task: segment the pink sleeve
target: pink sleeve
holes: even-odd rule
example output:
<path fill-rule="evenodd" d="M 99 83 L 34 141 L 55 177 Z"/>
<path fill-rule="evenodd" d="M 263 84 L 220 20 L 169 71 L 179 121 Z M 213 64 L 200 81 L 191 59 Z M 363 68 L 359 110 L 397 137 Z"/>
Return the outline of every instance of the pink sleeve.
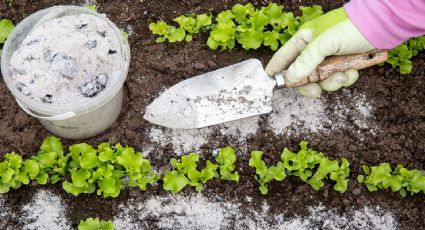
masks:
<path fill-rule="evenodd" d="M 395 47 L 412 37 L 417 37 L 425 34 L 425 0 L 352 0 L 344 6 L 344 7 L 349 17 L 357 28 L 368 40 L 371 44 L 380 49 L 390 49 Z"/>

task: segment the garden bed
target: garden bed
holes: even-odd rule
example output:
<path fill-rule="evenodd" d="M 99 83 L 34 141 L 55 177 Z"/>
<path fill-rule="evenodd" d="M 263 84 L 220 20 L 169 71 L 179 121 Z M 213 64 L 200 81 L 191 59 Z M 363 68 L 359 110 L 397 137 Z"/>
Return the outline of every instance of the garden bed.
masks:
<path fill-rule="evenodd" d="M 129 76 L 125 85 L 126 95 L 124 110 L 112 128 L 97 137 L 82 141 L 95 145 L 106 141 L 131 146 L 144 152 L 156 168 L 167 166 L 170 158 L 194 151 L 201 153 L 204 159 L 211 159 L 214 151 L 229 144 L 235 148 L 238 156 L 237 166 L 240 176 L 240 182 L 211 181 L 201 194 L 187 188 L 176 197 L 163 190 L 159 184 L 149 187 L 146 192 L 128 188 L 116 199 L 105 199 L 91 195 L 72 196 L 64 192 L 60 186 L 41 186 L 21 188 L 0 197 L 0 229 L 45 229 L 49 227 L 53 229 L 75 227 L 82 218 L 97 217 L 114 221 L 118 229 L 167 228 L 264 228 L 351 228 L 381 228 L 420 229 L 425 227 L 425 194 L 419 194 L 402 199 L 399 194 L 382 191 L 371 193 L 362 185 L 356 183 L 356 176 L 361 172 L 360 165 L 375 165 L 384 162 L 425 170 L 425 80 L 425 54 L 421 54 L 414 58 L 414 69 L 410 75 L 401 75 L 387 66 L 361 71 L 361 78 L 353 87 L 323 96 L 321 100 L 309 100 L 297 95 L 292 91 L 278 91 L 275 97 L 275 111 L 271 114 L 197 130 L 186 131 L 165 129 L 151 124 L 143 119 L 145 107 L 167 88 L 189 77 L 255 57 L 266 64 L 273 53 L 267 49 L 246 52 L 240 46 L 231 51 L 220 52 L 210 50 L 206 44 L 207 34 L 195 38 L 191 43 L 157 44 L 149 29 L 149 22 L 160 20 L 170 21 L 177 16 L 190 12 L 200 13 L 224 10 L 239 2 L 226 0 L 207 2 L 198 0 L 184 1 L 163 0 L 159 1 L 125 1 L 97 1 L 98 12 L 104 13 L 122 29 L 128 32 L 132 56 Z M 300 140 L 308 140 L 313 148 L 323 152 L 332 158 L 346 157 L 351 163 L 351 172 L 348 190 L 343 194 L 335 192 L 329 184 L 317 192 L 298 179 L 289 178 L 282 182 L 270 182 L 270 192 L 263 197 L 258 190 L 258 184 L 253 177 L 255 172 L 248 164 L 251 149 L 266 151 L 266 162 L 273 163 L 273 159 L 277 159 L 284 147 L 296 150 Z M 15 151 L 27 157 L 36 152 L 43 139 L 50 134 L 35 119 L 27 115 L 20 109 L 2 80 L 0 84 L 0 156 L 8 152 Z M 83 1 L 25 1 L 15 0 L 11 8 L 5 3 L 0 4 L 0 18 L 8 18 L 17 23 L 30 14 L 44 8 L 62 3 L 84 5 Z M 343 1 L 283 1 L 284 9 L 296 12 L 299 5 L 321 4 L 326 11 L 342 6 Z M 249 1 L 255 5 L 264 5 L 269 1 Z M 62 140 L 67 146 L 78 141 Z"/>

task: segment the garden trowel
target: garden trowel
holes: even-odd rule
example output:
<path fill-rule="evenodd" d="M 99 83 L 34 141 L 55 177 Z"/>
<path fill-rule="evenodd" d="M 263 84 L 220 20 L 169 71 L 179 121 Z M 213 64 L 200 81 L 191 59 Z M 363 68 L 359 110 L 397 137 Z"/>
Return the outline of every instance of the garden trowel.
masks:
<path fill-rule="evenodd" d="M 259 60 L 252 59 L 214 71 L 191 78 L 174 85 L 163 93 L 147 107 L 144 118 L 152 123 L 170 128 L 181 129 L 187 129 L 200 128 L 253 116 L 269 113 L 273 110 L 272 99 L 274 91 L 279 88 L 291 88 L 324 80 L 336 72 L 342 72 L 351 69 L 363 69 L 386 61 L 388 56 L 386 51 L 372 51 L 367 53 L 343 56 L 335 56 L 327 58 L 305 81 L 293 84 L 288 83 L 285 78 L 286 70 L 274 76 L 268 76 Z"/>

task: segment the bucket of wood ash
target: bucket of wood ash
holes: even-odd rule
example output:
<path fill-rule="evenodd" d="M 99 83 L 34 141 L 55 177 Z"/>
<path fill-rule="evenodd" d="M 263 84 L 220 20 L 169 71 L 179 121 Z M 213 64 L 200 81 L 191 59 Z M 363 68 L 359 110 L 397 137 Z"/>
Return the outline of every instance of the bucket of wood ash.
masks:
<path fill-rule="evenodd" d="M 122 108 L 123 96 L 123 85 L 128 73 L 130 58 L 130 52 L 128 42 L 116 25 L 103 15 L 82 7 L 72 6 L 56 6 L 38 12 L 28 17 L 19 24 L 9 36 L 4 46 L 1 61 L 1 69 L 4 80 L 19 105 L 24 111 L 40 120 L 44 127 L 54 134 L 65 138 L 76 139 L 92 137 L 108 129 L 118 117 Z"/>

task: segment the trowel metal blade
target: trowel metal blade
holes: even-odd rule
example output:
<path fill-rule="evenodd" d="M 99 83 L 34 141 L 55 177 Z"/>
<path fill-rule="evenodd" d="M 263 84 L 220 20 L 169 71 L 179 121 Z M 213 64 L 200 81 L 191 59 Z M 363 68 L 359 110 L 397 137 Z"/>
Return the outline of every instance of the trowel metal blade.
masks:
<path fill-rule="evenodd" d="M 272 101 L 273 91 L 276 85 L 275 79 L 270 77 L 266 74 L 260 61 L 256 59 L 252 59 L 208 73 L 191 78 L 171 87 L 163 93 L 147 107 L 144 118 L 153 123 L 162 126 L 178 129 L 187 129 L 200 128 L 267 113 L 272 112 Z"/>

